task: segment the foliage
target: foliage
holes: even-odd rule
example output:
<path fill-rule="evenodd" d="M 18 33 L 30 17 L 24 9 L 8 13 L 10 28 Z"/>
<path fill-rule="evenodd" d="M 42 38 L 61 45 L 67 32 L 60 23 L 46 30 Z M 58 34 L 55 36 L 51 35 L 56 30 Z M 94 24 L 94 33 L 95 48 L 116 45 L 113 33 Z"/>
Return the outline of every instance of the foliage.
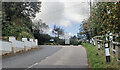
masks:
<path fill-rule="evenodd" d="M 32 27 L 33 31 L 33 32 L 37 30 L 40 34 L 43 34 L 45 32 L 43 31 L 49 28 L 47 24 L 42 22 L 42 20 L 40 18 L 39 21 L 35 22 L 34 23 Z"/>
<path fill-rule="evenodd" d="M 35 17 L 35 14 L 38 12 L 40 12 L 41 2 L 3 2 L 2 5 L 3 9 L 2 9 L 6 14 L 8 18 L 8 19 L 12 20 L 16 18 L 22 18 Z"/>
<path fill-rule="evenodd" d="M 35 37 L 31 34 L 27 32 L 23 31 L 20 33 L 19 34 L 17 39 L 20 40 L 23 38 L 33 38 Z"/>
<path fill-rule="evenodd" d="M 31 18 L 34 18 L 36 14 L 36 13 L 40 12 L 41 2 L 3 2 L 2 5 L 2 29 L 3 33 L 2 31 L 2 36 L 11 36 L 20 37 L 18 38 L 23 37 L 33 37 L 33 35 L 31 31 L 32 31 L 32 23 L 33 25 Z M 29 36 L 26 36 L 27 35 Z"/>
<path fill-rule="evenodd" d="M 80 40 L 89 39 L 91 38 L 91 28 L 89 23 L 87 22 L 89 21 L 85 21 L 81 23 L 84 23 L 80 25 L 79 33 L 77 35 Z"/>
<path fill-rule="evenodd" d="M 45 44 L 46 43 L 50 43 L 51 36 L 47 34 L 40 34 L 38 30 L 34 31 L 34 36 L 37 40 L 38 38 L 38 44 L 41 45 Z"/>
<path fill-rule="evenodd" d="M 78 45 L 79 44 L 78 40 L 76 36 L 74 36 L 70 38 L 70 44 L 73 45 Z"/>
<path fill-rule="evenodd" d="M 64 35 L 64 29 L 59 26 L 54 25 L 54 28 L 52 32 L 53 32 L 53 34 L 57 35 L 58 39 L 60 36 L 61 34 L 61 36 Z"/>
<path fill-rule="evenodd" d="M 66 44 L 63 42 L 65 42 L 64 39 L 60 39 L 57 37 L 53 37 L 54 41 L 54 43 L 62 45 Z"/>
<path fill-rule="evenodd" d="M 109 33 L 113 33 L 114 34 L 119 33 L 120 29 L 120 20 L 119 22 L 120 18 L 120 12 L 119 14 L 120 10 L 120 1 L 116 2 L 97 2 L 93 8 L 91 8 L 91 15 L 89 19 L 84 21 L 83 22 L 83 26 L 82 24 L 83 30 L 78 33 L 78 35 L 83 35 L 85 34 L 87 38 L 88 39 L 89 39 L 95 36 L 100 35 L 104 35 L 109 32 Z"/>
<path fill-rule="evenodd" d="M 108 2 L 100 3 L 101 2 L 97 3 L 98 4 L 94 7 L 96 8 L 93 8 L 93 9 L 92 13 L 93 11 L 92 16 L 91 23 L 95 24 L 94 25 L 93 27 L 96 27 L 98 31 L 97 34 L 105 34 L 109 31 L 113 33 L 119 33 L 120 29 L 119 26 L 120 28 L 120 23 L 119 25 L 120 21 L 119 22 L 120 18 L 120 14 L 119 12 L 120 10 L 120 2 Z"/>

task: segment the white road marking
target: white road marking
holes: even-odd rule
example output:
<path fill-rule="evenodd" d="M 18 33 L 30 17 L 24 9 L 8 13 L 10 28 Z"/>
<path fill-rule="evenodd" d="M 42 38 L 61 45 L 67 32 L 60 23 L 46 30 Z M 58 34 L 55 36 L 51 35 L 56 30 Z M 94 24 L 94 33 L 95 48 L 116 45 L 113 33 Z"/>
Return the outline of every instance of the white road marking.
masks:
<path fill-rule="evenodd" d="M 39 63 L 36 63 L 32 65 L 27 68 L 27 69 L 31 68 Z"/>
<path fill-rule="evenodd" d="M 40 63 L 36 63 L 32 65 L 27 68 L 28 69 L 33 67 L 34 66 L 38 65 Z M 47 59 L 49 57 L 44 58 Z M 41 61 L 43 61 L 42 59 Z"/>

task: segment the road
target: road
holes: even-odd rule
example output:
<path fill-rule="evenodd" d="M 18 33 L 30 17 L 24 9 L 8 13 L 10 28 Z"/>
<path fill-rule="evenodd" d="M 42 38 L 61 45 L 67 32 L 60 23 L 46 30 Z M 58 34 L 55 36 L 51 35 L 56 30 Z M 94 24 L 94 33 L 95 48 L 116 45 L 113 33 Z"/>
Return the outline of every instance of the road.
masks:
<path fill-rule="evenodd" d="M 85 48 L 84 48 L 80 46 L 57 46 L 51 47 L 53 46 L 47 46 L 49 47 L 45 47 L 39 50 L 32 52 L 20 55 L 5 59 L 3 59 L 3 68 L 29 68 L 27 69 L 32 68 L 88 68 L 87 60 L 87 56 Z"/>
<path fill-rule="evenodd" d="M 30 52 L 16 56 L 8 58 L 3 59 L 2 62 L 2 67 L 5 68 L 27 68 L 33 64 L 37 62 L 39 62 L 49 56 L 61 49 L 61 47 L 57 47 L 53 48 L 55 47 L 49 47 L 51 46 L 47 47 L 44 46 L 44 48 L 42 45 L 42 48 L 35 51 Z"/>

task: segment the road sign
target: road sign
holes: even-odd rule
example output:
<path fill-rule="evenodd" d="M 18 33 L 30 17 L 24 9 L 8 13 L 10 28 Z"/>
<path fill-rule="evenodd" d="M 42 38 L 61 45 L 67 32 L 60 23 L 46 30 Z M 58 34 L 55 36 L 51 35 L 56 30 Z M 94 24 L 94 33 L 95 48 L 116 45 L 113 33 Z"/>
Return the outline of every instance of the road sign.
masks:
<path fill-rule="evenodd" d="M 50 39 L 50 42 L 54 42 L 54 39 Z"/>

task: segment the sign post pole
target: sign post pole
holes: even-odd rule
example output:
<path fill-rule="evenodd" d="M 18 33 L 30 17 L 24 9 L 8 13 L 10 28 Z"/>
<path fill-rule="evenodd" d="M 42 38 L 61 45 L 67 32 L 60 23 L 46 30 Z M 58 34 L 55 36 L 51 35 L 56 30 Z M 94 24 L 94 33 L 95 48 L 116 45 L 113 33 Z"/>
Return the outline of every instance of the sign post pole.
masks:
<path fill-rule="evenodd" d="M 100 50 L 100 41 L 98 41 L 98 50 Z"/>
<path fill-rule="evenodd" d="M 109 42 L 107 37 L 106 36 L 106 40 L 104 44 L 105 48 L 106 61 L 106 62 L 110 62 L 110 55 Z"/>

